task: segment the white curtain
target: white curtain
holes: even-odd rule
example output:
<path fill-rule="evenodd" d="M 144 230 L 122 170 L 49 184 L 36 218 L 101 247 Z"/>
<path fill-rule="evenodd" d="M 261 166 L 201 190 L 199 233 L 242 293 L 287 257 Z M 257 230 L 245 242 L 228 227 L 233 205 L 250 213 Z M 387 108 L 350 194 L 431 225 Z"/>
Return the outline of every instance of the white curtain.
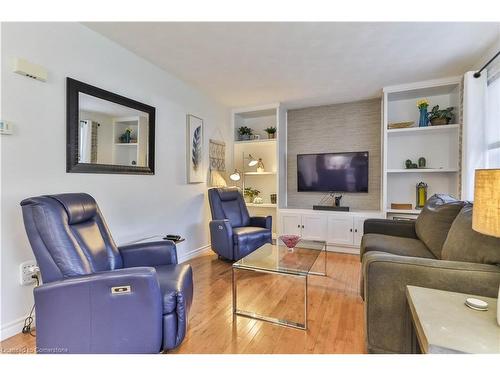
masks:
<path fill-rule="evenodd" d="M 485 143 L 486 141 L 486 168 L 500 168 L 500 76 L 500 68 L 496 75 L 494 70 L 489 71 L 488 78 L 486 109 Z"/>
<path fill-rule="evenodd" d="M 91 163 L 91 153 L 92 131 L 92 122 L 88 120 L 81 120 L 79 128 L 79 163 Z"/>
<path fill-rule="evenodd" d="M 462 148 L 463 152 L 462 169 L 462 199 L 472 201 L 474 197 L 474 173 L 476 169 L 486 168 L 486 151 L 487 147 L 485 134 L 486 130 L 486 111 L 487 89 L 487 77 L 485 73 L 478 78 L 473 77 L 474 72 L 466 72 L 464 79 L 463 114 L 463 125 Z"/>

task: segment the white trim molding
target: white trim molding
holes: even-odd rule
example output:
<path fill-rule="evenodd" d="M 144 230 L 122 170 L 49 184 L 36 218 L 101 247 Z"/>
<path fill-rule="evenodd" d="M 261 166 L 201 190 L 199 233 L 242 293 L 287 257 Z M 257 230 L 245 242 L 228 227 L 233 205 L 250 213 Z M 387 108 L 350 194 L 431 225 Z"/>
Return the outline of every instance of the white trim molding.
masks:
<path fill-rule="evenodd" d="M 210 244 L 203 246 L 196 249 L 191 250 L 184 253 L 179 253 L 178 251 L 178 263 L 182 263 L 194 258 L 200 256 L 212 248 Z"/>
<path fill-rule="evenodd" d="M 0 341 L 6 340 L 6 339 L 11 337 L 17 334 L 22 333 L 22 329 L 24 325 L 24 322 L 27 316 L 25 317 L 21 317 L 6 324 L 1 327 L 0 336 Z M 36 319 L 35 320 L 35 315 L 34 312 L 32 316 L 33 318 L 33 322 L 31 326 L 34 328 Z"/>

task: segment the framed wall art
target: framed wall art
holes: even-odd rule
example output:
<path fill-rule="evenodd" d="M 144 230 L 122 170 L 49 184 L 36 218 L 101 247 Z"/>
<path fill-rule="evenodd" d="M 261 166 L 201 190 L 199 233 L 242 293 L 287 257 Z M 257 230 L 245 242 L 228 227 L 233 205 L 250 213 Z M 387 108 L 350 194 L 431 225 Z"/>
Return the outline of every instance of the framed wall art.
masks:
<path fill-rule="evenodd" d="M 195 116 L 187 114 L 187 119 L 187 183 L 203 183 L 205 180 L 203 165 L 203 135 L 204 131 L 203 126 L 203 120 Z"/>

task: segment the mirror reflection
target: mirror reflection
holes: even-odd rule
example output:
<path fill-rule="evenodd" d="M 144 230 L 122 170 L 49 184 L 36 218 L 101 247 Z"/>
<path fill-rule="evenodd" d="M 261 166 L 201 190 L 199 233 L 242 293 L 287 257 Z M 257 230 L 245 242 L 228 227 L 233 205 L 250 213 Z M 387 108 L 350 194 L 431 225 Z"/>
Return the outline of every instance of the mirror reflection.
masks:
<path fill-rule="evenodd" d="M 148 113 L 124 106 L 86 94 L 80 92 L 78 98 L 79 104 L 78 163 L 116 165 L 134 167 L 148 167 L 148 130 L 149 122 Z"/>

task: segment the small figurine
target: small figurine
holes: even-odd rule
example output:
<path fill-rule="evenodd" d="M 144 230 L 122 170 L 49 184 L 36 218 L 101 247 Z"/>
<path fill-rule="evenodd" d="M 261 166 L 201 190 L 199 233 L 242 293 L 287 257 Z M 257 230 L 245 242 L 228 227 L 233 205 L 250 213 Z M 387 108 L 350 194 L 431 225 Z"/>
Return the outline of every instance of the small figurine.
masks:
<path fill-rule="evenodd" d="M 421 168 L 425 168 L 426 166 L 426 159 L 424 157 L 420 157 L 418 160 L 418 167 Z"/>
<path fill-rule="evenodd" d="M 342 196 L 341 194 L 340 196 L 338 196 L 334 197 L 335 205 L 336 207 L 340 207 Z"/>

